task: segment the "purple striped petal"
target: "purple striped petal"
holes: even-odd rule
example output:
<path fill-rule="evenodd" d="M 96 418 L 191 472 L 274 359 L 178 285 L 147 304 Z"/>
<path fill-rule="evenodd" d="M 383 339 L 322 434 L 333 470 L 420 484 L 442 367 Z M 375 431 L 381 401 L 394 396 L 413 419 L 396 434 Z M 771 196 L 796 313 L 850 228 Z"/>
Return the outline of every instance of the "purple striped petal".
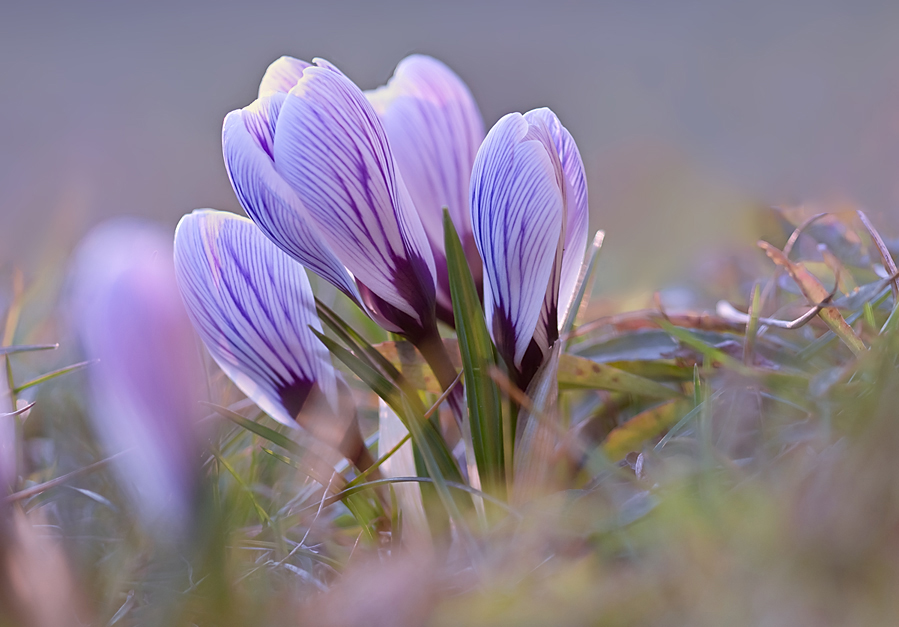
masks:
<path fill-rule="evenodd" d="M 275 124 L 286 94 L 276 94 L 270 97 L 260 99 L 244 109 L 231 112 L 225 119 L 223 127 L 223 149 L 226 168 L 233 187 L 243 208 L 254 221 L 277 245 L 304 265 L 327 280 L 358 303 L 362 301 L 354 280 L 327 244 L 295 192 L 275 170 L 271 155 L 273 150 Z"/>
<path fill-rule="evenodd" d="M 317 67 L 306 68 L 299 82 L 286 97 L 276 123 L 273 155 L 276 169 L 293 188 L 331 249 L 355 278 L 366 304 L 378 320 L 412 335 L 434 325 L 435 266 L 427 239 L 396 164 L 382 124 L 359 88 L 338 71 L 316 60 Z"/>
<path fill-rule="evenodd" d="M 258 96 L 260 99 L 277 93 L 288 93 L 296 84 L 302 75 L 304 69 L 310 66 L 308 62 L 287 56 L 282 56 L 268 67 L 260 83 Z"/>
<path fill-rule="evenodd" d="M 202 416 L 198 402 L 202 397 L 202 372 L 195 346 L 196 341 L 177 286 L 172 258 L 172 237 L 154 225 L 131 219 L 119 219 L 96 227 L 80 245 L 75 258 L 70 309 L 87 357 L 98 360 L 88 369 L 92 417 L 99 438 L 110 455 L 120 453 L 114 465 L 147 522 L 173 526 L 183 525 L 191 510 L 196 479 L 199 443 L 198 420 Z"/>
<path fill-rule="evenodd" d="M 279 249 L 248 219 L 225 212 L 199 210 L 182 217 L 175 234 L 175 263 L 179 285 L 190 317 L 213 358 L 234 383 L 265 412 L 283 424 L 296 427 L 296 418 L 314 388 L 321 390 L 335 411 L 338 407 L 336 375 L 326 350 L 308 327 L 321 331 L 310 286 L 303 267 Z"/>
<path fill-rule="evenodd" d="M 559 246 L 564 220 L 564 186 L 558 161 L 544 125 L 531 125 L 520 113 L 503 116 L 488 134 L 477 155 L 471 179 L 471 206 L 473 234 L 484 263 L 484 290 L 487 321 L 498 348 L 508 362 L 519 369 L 532 341 L 551 282 L 557 274 Z M 548 347 L 537 346 L 542 353 Z"/>
<path fill-rule="evenodd" d="M 542 120 L 550 132 L 568 184 L 567 203 L 567 216 L 564 249 L 562 261 L 559 294 L 558 298 L 559 312 L 558 324 L 562 324 L 566 317 L 573 298 L 577 280 L 583 260 L 587 244 L 589 213 L 587 188 L 585 170 L 578 148 L 572 136 L 550 109 L 542 108 L 530 112 L 524 117 Z"/>
<path fill-rule="evenodd" d="M 468 254 L 473 269 L 480 269 L 481 262 L 472 238 L 468 197 L 472 167 L 479 146 L 484 138 L 484 129 L 481 115 L 468 88 L 456 74 L 442 62 L 424 55 L 412 55 L 401 61 L 387 85 L 365 93 L 383 123 L 412 200 L 420 216 L 432 248 L 438 269 L 438 299 L 441 305 L 451 310 L 445 261 L 442 215 L 442 207 L 447 207 Z"/>

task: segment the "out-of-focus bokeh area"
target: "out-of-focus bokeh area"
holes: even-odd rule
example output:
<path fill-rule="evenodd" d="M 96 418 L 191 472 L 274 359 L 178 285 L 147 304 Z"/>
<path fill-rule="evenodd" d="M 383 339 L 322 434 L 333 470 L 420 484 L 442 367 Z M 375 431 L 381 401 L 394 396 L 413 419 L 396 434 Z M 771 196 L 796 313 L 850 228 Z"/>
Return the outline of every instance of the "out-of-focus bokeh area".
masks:
<path fill-rule="evenodd" d="M 468 82 L 489 126 L 504 113 L 549 105 L 576 137 L 587 166 L 594 226 L 608 230 L 601 285 L 657 285 L 688 268 L 698 248 L 747 237 L 748 208 L 759 203 L 852 199 L 862 204 L 880 224 L 899 202 L 899 4 L 888 1 L 639 2 L 317 2 L 264 0 L 187 3 L 164 0 L 147 3 L 42 1 L 5 4 L 0 11 L 0 191 L 0 261 L 34 268 L 49 256 L 60 260 L 90 225 L 105 216 L 124 213 L 151 216 L 173 226 L 180 215 L 199 206 L 240 211 L 221 162 L 220 127 L 224 114 L 251 101 L 266 65 L 282 54 L 330 59 L 365 89 L 384 83 L 401 57 L 421 51 L 443 59 Z"/>

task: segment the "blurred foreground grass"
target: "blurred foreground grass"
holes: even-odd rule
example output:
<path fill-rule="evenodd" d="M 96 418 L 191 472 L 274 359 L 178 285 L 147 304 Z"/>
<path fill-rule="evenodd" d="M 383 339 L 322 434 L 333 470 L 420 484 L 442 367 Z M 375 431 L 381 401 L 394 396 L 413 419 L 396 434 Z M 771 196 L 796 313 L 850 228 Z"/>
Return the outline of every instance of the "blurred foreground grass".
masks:
<path fill-rule="evenodd" d="M 813 210 L 764 213 L 760 234 L 789 259 L 746 249 L 731 252 L 697 269 L 691 280 L 653 294 L 595 295 L 584 305 L 569 349 L 574 355 L 641 374 L 686 395 L 685 400 L 640 402 L 627 393 L 589 389 L 565 391 L 562 396 L 568 437 L 554 454 L 552 476 L 535 497 L 510 505 L 485 528 L 473 522 L 473 547 L 451 534 L 447 541 L 381 532 L 372 540 L 343 503 L 327 504 L 321 487 L 278 445 L 210 412 L 215 431 L 204 457 L 196 520 L 186 538 L 151 535 L 118 487 L 87 416 L 83 371 L 69 373 L 17 392 L 20 423 L 20 458 L 15 490 L 2 505 L 0 544 L 0 625 L 893 625 L 899 612 L 899 420 L 899 321 L 893 317 L 889 264 L 854 213 L 825 216 L 809 223 Z M 79 362 L 52 284 L 13 280 L 0 303 L 8 311 L 4 346 L 61 342 L 58 350 L 7 354 L 13 389 L 45 373 Z M 285 435 L 289 433 L 248 405 L 221 374 L 210 369 L 210 398 Z M 791 321 L 820 301 L 829 307 L 792 330 L 758 323 L 758 315 Z M 371 435 L 378 415 L 374 396 L 359 384 L 355 392 Z M 714 304 L 724 298 L 745 312 L 755 292 L 757 305 L 747 324 Z M 804 296 L 801 289 L 823 289 L 826 298 Z M 789 245 L 788 236 L 801 224 L 804 232 Z"/>

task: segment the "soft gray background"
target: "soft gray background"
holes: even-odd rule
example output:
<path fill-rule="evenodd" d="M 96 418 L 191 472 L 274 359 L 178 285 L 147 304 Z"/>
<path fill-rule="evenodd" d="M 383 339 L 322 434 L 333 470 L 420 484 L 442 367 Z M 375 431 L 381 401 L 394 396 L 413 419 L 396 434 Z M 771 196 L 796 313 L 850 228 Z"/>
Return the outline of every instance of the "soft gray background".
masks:
<path fill-rule="evenodd" d="M 899 3 L 811 1 L 569 2 L 305 2 L 301 1 L 98 3 L 59 1 L 2 3 L 0 26 L 0 263 L 14 261 L 30 269 L 62 258 L 84 230 L 101 217 L 121 213 L 150 215 L 173 226 L 179 215 L 199 206 L 239 210 L 222 166 L 219 132 L 223 115 L 250 101 L 266 65 L 280 54 L 327 57 L 366 89 L 384 82 L 402 57 L 413 51 L 431 53 L 450 64 L 470 84 L 489 126 L 506 111 L 550 105 L 576 137 L 588 168 L 593 225 L 609 231 L 602 279 L 608 286 L 655 285 L 685 268 L 694 252 L 746 234 L 752 203 L 855 200 L 865 206 L 880 224 L 890 224 L 899 199 Z"/>

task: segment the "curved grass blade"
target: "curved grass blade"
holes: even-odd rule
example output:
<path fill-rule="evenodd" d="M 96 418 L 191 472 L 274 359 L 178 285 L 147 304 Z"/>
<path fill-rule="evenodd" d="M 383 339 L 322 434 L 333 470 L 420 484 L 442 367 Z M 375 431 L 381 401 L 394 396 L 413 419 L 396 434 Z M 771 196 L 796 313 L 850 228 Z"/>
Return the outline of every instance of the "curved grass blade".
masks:
<path fill-rule="evenodd" d="M 638 450 L 642 444 L 662 434 L 678 421 L 679 417 L 686 411 L 690 404 L 686 399 L 677 399 L 668 401 L 639 413 L 623 424 L 610 431 L 603 443 L 602 448 L 609 461 L 617 461 L 625 457 L 629 452 Z"/>
<path fill-rule="evenodd" d="M 670 399 L 682 396 L 679 392 L 655 381 L 618 369 L 607 364 L 600 364 L 585 358 L 563 353 L 560 358 L 558 369 L 558 382 L 561 389 L 599 389 L 629 393 L 651 398 Z"/>
<path fill-rule="evenodd" d="M 330 483 L 337 483 L 336 489 L 341 489 L 347 481 L 341 476 L 332 480 L 335 473 L 330 464 L 311 451 L 303 447 L 286 436 L 270 428 L 248 419 L 229 409 L 212 403 L 201 402 L 201 404 L 210 408 L 222 416 L 230 420 L 239 426 L 276 445 L 308 463 L 301 465 L 297 464 L 297 468 L 316 481 L 327 488 Z"/>
<path fill-rule="evenodd" d="M 786 270 L 795 283 L 799 286 L 807 300 L 813 305 L 824 302 L 830 295 L 828 291 L 819 280 L 800 264 L 794 263 L 778 249 L 764 241 L 757 243 L 775 263 Z M 842 316 L 836 306 L 830 305 L 821 309 L 818 314 L 830 328 L 849 348 L 856 355 L 862 354 L 869 349 Z"/>
<path fill-rule="evenodd" d="M 648 379 L 667 382 L 677 382 L 688 381 L 692 379 L 692 368 L 678 364 L 673 361 L 661 360 L 625 360 L 621 361 L 607 362 L 608 366 Z"/>
<path fill-rule="evenodd" d="M 424 411 L 418 398 L 410 398 L 399 388 L 378 371 L 364 363 L 361 359 L 326 336 L 316 333 L 320 339 L 337 359 L 341 361 L 395 411 L 412 435 L 414 444 L 424 453 L 426 449 L 442 473 L 454 480 L 461 480 L 461 474 L 442 436 L 431 421 L 423 417 Z"/>
<path fill-rule="evenodd" d="M 95 362 L 95 360 L 90 360 L 73 364 L 69 366 L 52 371 L 13 388 L 13 393 L 17 394 L 24 390 L 35 386 L 53 379 L 65 374 L 79 370 Z"/>
<path fill-rule="evenodd" d="M 354 494 L 370 488 L 397 483 L 412 482 L 428 484 L 435 483 L 434 479 L 427 477 L 411 477 L 395 477 L 379 479 L 350 487 L 341 492 L 330 497 L 324 501 L 325 506 L 333 504 L 348 494 Z M 446 480 L 445 485 L 449 488 L 482 498 L 517 518 L 523 518 L 522 514 L 514 508 L 500 499 L 462 483 Z M 307 510 L 318 508 L 318 504 L 307 506 Z M 297 513 L 302 514 L 305 509 Z"/>
<path fill-rule="evenodd" d="M 380 369 L 386 375 L 395 382 L 400 383 L 404 381 L 402 373 L 375 348 L 338 315 L 316 297 L 316 308 L 322 321 L 365 363 L 375 370 Z"/>
<path fill-rule="evenodd" d="M 886 272 L 892 277 L 890 281 L 894 302 L 894 308 L 899 306 L 899 280 L 896 275 L 899 270 L 886 245 L 883 239 L 870 221 L 865 213 L 861 210 L 857 210 L 857 215 L 868 232 L 881 257 Z"/>
<path fill-rule="evenodd" d="M 0 355 L 16 354 L 17 353 L 50 350 L 54 350 L 58 348 L 60 344 L 39 344 L 37 345 L 24 345 L 4 346 L 0 347 Z"/>

